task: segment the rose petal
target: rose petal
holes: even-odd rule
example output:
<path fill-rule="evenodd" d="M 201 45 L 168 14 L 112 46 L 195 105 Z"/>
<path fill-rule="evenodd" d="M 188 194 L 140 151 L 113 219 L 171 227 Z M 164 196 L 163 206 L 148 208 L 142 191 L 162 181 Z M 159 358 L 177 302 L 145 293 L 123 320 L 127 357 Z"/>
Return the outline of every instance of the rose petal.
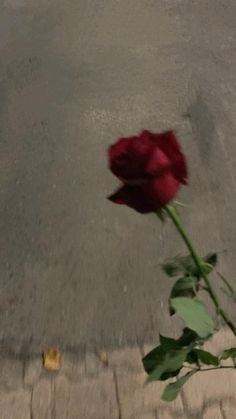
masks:
<path fill-rule="evenodd" d="M 145 191 L 148 201 L 153 203 L 155 209 L 159 209 L 167 205 L 171 201 L 172 201 L 180 188 L 182 184 L 170 173 L 166 173 L 161 176 L 154 179 L 147 183 L 145 187 Z"/>
<path fill-rule="evenodd" d="M 175 176 L 181 183 L 186 184 L 188 176 L 187 170 L 187 166 L 185 157 L 182 152 L 180 145 L 173 131 L 167 131 L 160 134 L 154 134 L 157 143 L 160 148 L 168 157 L 172 163 L 173 172 Z"/>
<path fill-rule="evenodd" d="M 183 155 L 183 154 L 178 157 L 177 156 L 173 164 L 173 172 L 176 178 L 177 179 L 183 184 L 187 184 L 188 182 L 188 171 L 186 161 Z"/>
<path fill-rule="evenodd" d="M 138 212 L 143 213 L 147 213 L 152 212 L 158 210 L 166 205 L 173 199 L 180 188 L 181 185 L 170 172 L 159 177 L 145 183 L 139 186 L 126 185 L 122 187 L 112 195 L 109 198 L 112 202 L 123 205 L 126 205 L 134 209 Z"/>
<path fill-rule="evenodd" d="M 142 135 L 138 137 L 125 138 L 118 140 L 118 142 L 110 147 L 108 153 L 109 155 L 110 169 L 118 178 L 124 182 L 128 182 L 137 178 L 144 178 L 146 175 L 146 165 L 150 155 L 155 146 L 148 136 Z"/>
<path fill-rule="evenodd" d="M 146 171 L 150 176 L 154 177 L 159 176 L 166 171 L 171 168 L 171 163 L 169 159 L 165 153 L 159 148 L 156 147 L 150 155 L 150 158 L 148 162 L 146 167 Z"/>
<path fill-rule="evenodd" d="M 181 150 L 180 145 L 174 132 L 170 130 L 169 131 L 165 131 L 161 133 L 153 133 L 149 131 L 145 131 L 148 132 L 150 137 L 157 144 L 171 159 L 171 155 L 174 154 L 181 152 Z"/>
<path fill-rule="evenodd" d="M 109 147 L 108 152 L 109 159 L 112 164 L 116 159 L 118 159 L 123 155 L 127 153 L 130 143 L 130 138 L 121 138 L 114 144 Z"/>
<path fill-rule="evenodd" d="M 126 185 L 122 187 L 112 195 L 109 198 L 109 200 L 115 203 L 120 204 L 126 205 L 134 209 L 138 212 L 143 213 L 147 213 L 155 210 L 155 209 L 151 203 L 147 201 L 145 193 L 143 193 L 143 191 L 142 187 L 138 186 L 132 186 Z"/>

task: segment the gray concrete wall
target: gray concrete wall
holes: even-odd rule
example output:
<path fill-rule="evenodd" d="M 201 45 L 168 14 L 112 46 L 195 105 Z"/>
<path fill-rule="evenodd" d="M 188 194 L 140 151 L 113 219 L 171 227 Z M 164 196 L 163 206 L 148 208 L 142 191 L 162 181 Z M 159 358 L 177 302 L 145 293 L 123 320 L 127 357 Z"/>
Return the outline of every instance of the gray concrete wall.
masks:
<path fill-rule="evenodd" d="M 181 210 L 185 224 L 197 246 L 204 252 L 215 250 L 219 252 L 222 271 L 234 280 L 236 271 L 235 172 L 236 146 L 235 134 L 236 90 L 236 61 L 235 36 L 236 2 L 232 0 L 119 0 L 2 0 L 0 10 L 0 245 L 1 252 L 0 281 L 0 337 L 6 348 L 17 349 L 26 346 L 36 351 L 53 342 L 72 348 L 95 343 L 106 347 L 134 343 L 138 340 L 149 340 L 170 327 L 166 304 L 171 282 L 161 272 L 159 264 L 167 256 L 184 251 L 184 247 L 171 226 L 161 227 L 154 216 L 142 216 L 128 209 L 112 205 L 105 198 L 118 184 L 108 171 L 106 153 L 108 145 L 120 136 L 137 133 L 144 128 L 156 131 L 171 128 L 177 131 L 186 154 L 190 170 L 190 186 L 182 191 L 180 198 L 191 207 Z"/>

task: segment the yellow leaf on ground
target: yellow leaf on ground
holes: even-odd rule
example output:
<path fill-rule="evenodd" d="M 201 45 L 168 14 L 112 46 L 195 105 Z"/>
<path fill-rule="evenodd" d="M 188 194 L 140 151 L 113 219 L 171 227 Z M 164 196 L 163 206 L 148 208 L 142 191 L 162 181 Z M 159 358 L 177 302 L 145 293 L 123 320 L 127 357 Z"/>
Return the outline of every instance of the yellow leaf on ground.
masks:
<path fill-rule="evenodd" d="M 98 354 L 98 355 L 101 362 L 106 366 L 108 365 L 108 356 L 107 352 L 103 351 Z"/>
<path fill-rule="evenodd" d="M 62 356 L 59 350 L 55 348 L 52 348 L 47 351 L 43 353 L 43 364 L 46 369 L 51 370 L 59 370 L 61 367 L 62 360 Z"/>

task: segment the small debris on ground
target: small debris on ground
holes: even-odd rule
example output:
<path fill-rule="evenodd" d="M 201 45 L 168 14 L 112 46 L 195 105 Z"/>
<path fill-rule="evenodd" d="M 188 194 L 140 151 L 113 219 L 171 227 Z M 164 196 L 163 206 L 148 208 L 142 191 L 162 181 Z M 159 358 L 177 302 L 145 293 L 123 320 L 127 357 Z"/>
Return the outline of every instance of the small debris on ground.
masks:
<path fill-rule="evenodd" d="M 107 352 L 103 351 L 99 353 L 98 356 L 100 360 L 103 364 L 104 366 L 108 366 L 108 356 Z"/>
<path fill-rule="evenodd" d="M 49 350 L 43 353 L 43 365 L 45 369 L 52 370 L 58 370 L 61 368 L 62 360 L 62 356 L 60 352 L 57 348 L 50 348 Z"/>

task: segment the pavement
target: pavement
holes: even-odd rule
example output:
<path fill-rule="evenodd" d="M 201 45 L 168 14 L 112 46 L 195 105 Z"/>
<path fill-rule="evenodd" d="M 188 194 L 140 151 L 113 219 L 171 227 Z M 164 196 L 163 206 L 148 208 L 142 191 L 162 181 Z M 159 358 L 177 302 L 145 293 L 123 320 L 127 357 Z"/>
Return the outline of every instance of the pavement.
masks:
<path fill-rule="evenodd" d="M 176 400 L 170 403 L 162 402 L 160 398 L 165 384 L 158 382 L 145 384 L 146 376 L 141 365 L 141 356 L 150 349 L 146 346 L 129 348 L 107 352 L 105 357 L 102 352 L 86 352 L 82 358 L 77 354 L 67 353 L 63 354 L 61 371 L 55 372 L 50 372 L 43 369 L 40 357 L 22 360 L 18 359 L 0 358 L 0 419 L 167 419 L 178 418 L 195 419 L 234 419 L 236 410 L 235 388 L 236 384 L 236 369 L 226 369 L 201 372 L 192 377 Z M 206 345 L 206 349 L 211 351 L 216 355 L 221 353 L 223 349 L 235 346 L 236 340 L 229 331 L 221 329 Z M 233 365 L 232 361 L 227 361 L 227 366 Z"/>

